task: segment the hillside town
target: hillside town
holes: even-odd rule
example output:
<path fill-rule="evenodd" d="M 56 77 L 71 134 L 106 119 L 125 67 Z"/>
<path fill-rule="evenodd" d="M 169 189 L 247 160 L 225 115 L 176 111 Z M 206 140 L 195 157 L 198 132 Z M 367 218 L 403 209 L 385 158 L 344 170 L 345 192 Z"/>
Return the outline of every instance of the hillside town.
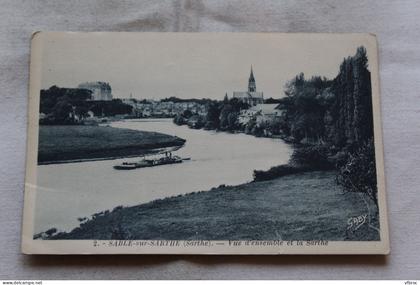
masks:
<path fill-rule="evenodd" d="M 279 107 L 279 103 L 272 98 L 265 100 L 263 92 L 257 90 L 256 82 L 252 66 L 248 82 L 248 87 L 246 91 L 234 91 L 231 97 L 226 93 L 222 101 L 213 101 L 207 102 L 205 115 L 188 111 L 182 113 L 178 113 L 174 118 L 174 122 L 179 125 L 185 124 L 192 128 L 200 128 L 234 132 L 243 132 L 257 136 L 264 136 L 271 137 L 281 135 L 280 131 L 282 123 L 282 111 Z"/>
<path fill-rule="evenodd" d="M 39 118 L 41 124 L 76 124 L 93 125 L 106 122 L 111 120 L 139 118 L 173 118 L 175 123 L 179 125 L 185 124 L 192 128 L 201 128 L 228 131 L 241 131 L 260 136 L 271 136 L 279 134 L 279 128 L 282 112 L 278 107 L 278 103 L 271 103 L 264 99 L 264 93 L 257 90 L 256 80 L 251 66 L 247 89 L 243 91 L 235 91 L 229 96 L 227 92 L 222 100 L 198 99 L 182 99 L 175 97 L 171 97 L 159 100 L 155 99 L 136 99 L 130 94 L 129 98 L 113 98 L 111 84 L 104 82 L 87 82 L 81 83 L 75 88 L 62 88 L 53 86 L 46 90 L 41 90 L 42 101 Z"/>
<path fill-rule="evenodd" d="M 204 116 L 206 115 L 206 107 L 205 103 L 201 103 L 189 101 L 179 102 L 170 101 L 162 100 L 140 100 L 133 98 L 123 98 L 122 102 L 132 107 L 132 115 L 138 118 L 172 118 L 179 114 L 180 114 L 187 110 L 191 111 L 192 113 Z"/>

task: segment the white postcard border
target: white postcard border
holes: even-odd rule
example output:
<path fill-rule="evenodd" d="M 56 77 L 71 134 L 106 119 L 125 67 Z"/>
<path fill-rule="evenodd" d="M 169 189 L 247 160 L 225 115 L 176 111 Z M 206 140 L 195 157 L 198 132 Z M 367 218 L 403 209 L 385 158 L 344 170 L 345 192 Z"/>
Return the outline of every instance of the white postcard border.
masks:
<path fill-rule="evenodd" d="M 23 219 L 22 226 L 22 252 L 26 254 L 239 254 L 265 254 L 269 255 L 286 254 L 389 254 L 389 240 L 385 186 L 384 162 L 379 89 L 378 51 L 376 36 L 372 34 L 299 34 L 302 35 L 324 37 L 331 35 L 347 37 L 363 38 L 366 48 L 370 51 L 369 64 L 371 71 L 372 101 L 373 105 L 375 150 L 377 174 L 378 196 L 380 227 L 380 241 L 325 241 L 328 245 L 307 245 L 307 241 L 293 241 L 293 245 L 288 241 L 277 241 L 279 245 L 269 246 L 249 246 L 242 244 L 234 245 L 234 241 L 219 241 L 210 241 L 213 246 L 185 246 L 185 241 L 178 241 L 180 246 L 128 245 L 129 242 L 137 244 L 151 241 L 121 241 L 126 243 L 118 244 L 118 241 L 90 240 L 33 240 L 33 228 L 37 183 L 37 152 L 38 148 L 39 92 L 41 88 L 41 75 L 43 52 L 43 43 L 47 37 L 54 37 L 64 34 L 59 32 L 37 32 L 32 35 L 30 73 L 30 89 L 29 87 L 27 153 L 25 187 Z M 145 33 L 149 35 L 162 36 L 169 33 Z M 265 33 L 270 36 L 287 35 L 283 33 Z M 221 37 L 233 35 L 228 33 L 215 33 Z M 261 35 L 261 33 L 248 33 L 249 37 Z M 112 36 L 118 33 L 102 33 L 96 33 Z M 199 33 L 188 33 L 193 37 Z"/>

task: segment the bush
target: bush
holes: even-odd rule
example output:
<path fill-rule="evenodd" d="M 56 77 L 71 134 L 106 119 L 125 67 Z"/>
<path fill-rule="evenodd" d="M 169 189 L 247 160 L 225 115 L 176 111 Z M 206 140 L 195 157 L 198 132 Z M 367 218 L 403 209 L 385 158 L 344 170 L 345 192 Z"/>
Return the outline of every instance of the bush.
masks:
<path fill-rule="evenodd" d="M 217 129 L 217 126 L 215 122 L 211 121 L 207 121 L 204 126 L 204 129 L 207 130 L 212 130 Z"/>
<path fill-rule="evenodd" d="M 112 211 L 112 212 L 116 212 L 121 210 L 124 208 L 122 207 L 124 206 L 120 205 L 115 207 L 114 208 Z"/>
<path fill-rule="evenodd" d="M 311 168 L 304 167 L 300 167 L 289 165 L 280 165 L 278 166 L 272 167 L 268 170 L 266 171 L 258 170 L 254 170 L 253 177 L 254 175 L 254 181 L 263 181 L 270 180 L 284 176 L 303 172 L 311 170 L 309 169 Z"/>
<path fill-rule="evenodd" d="M 339 167 L 336 179 L 338 184 L 343 186 L 345 191 L 352 192 L 358 192 L 366 194 L 370 198 L 377 204 L 377 189 L 376 166 L 373 140 L 370 140 L 364 144 L 354 153 L 349 153 L 346 161 Z"/>
<path fill-rule="evenodd" d="M 46 231 L 45 232 L 46 235 L 50 236 L 56 233 L 57 233 L 57 229 L 56 228 L 53 228 L 49 229 Z"/>
<path fill-rule="evenodd" d="M 186 121 L 182 115 L 179 114 L 175 116 L 173 120 L 173 122 L 177 125 L 182 125 L 186 123 Z"/>
<path fill-rule="evenodd" d="M 330 150 L 328 146 L 323 144 L 319 144 L 316 145 L 301 146 L 295 149 L 291 157 L 290 162 L 291 164 L 299 166 L 303 166 L 311 168 L 315 170 L 324 170 L 333 169 L 334 167 L 333 163 L 330 162 L 329 158 Z"/>

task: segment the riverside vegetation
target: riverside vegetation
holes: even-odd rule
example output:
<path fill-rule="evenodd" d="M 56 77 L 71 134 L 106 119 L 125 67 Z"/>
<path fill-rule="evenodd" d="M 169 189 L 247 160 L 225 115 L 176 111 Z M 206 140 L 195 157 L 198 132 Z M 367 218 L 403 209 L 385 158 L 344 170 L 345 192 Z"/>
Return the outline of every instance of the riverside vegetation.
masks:
<path fill-rule="evenodd" d="M 111 101 L 90 101 L 92 93 L 90 90 L 78 88 L 62 88 L 55 86 L 53 86 L 48 89 L 40 91 L 40 113 L 44 115 L 40 120 L 40 124 L 45 125 L 78 125 L 83 124 L 83 119 L 87 117 L 89 112 L 103 116 L 108 116 L 123 115 L 131 113 L 132 107 L 124 103 L 119 99 L 114 99 Z"/>

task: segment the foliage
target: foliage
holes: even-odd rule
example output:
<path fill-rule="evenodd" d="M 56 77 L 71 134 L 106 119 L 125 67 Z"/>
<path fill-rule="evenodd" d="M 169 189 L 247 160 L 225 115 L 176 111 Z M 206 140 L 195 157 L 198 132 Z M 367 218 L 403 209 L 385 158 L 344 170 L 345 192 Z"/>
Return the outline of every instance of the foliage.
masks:
<path fill-rule="evenodd" d="M 188 119 L 193 116 L 193 114 L 190 110 L 186 109 L 188 110 L 183 111 L 182 116 L 183 117 L 186 119 Z"/>
<path fill-rule="evenodd" d="M 194 98 L 188 99 L 184 99 L 172 96 L 168 98 L 161 99 L 161 102 L 170 102 L 177 103 L 190 102 L 194 102 L 200 104 L 206 104 L 212 100 L 208 99 L 205 99 L 207 98 L 201 99 Z"/>
<path fill-rule="evenodd" d="M 219 103 L 214 101 L 207 103 L 207 112 L 205 120 L 205 126 L 209 129 L 216 129 L 219 127 L 220 123 L 220 112 Z"/>
<path fill-rule="evenodd" d="M 336 95 L 335 100 L 330 113 L 332 117 L 334 131 L 328 139 L 336 145 L 343 146 L 351 144 L 361 145 L 373 137 L 373 121 L 372 110 L 370 73 L 366 66 L 368 61 L 365 47 L 359 47 L 355 56 L 346 58 L 340 66 L 340 71 L 333 83 L 332 90 Z"/>
<path fill-rule="evenodd" d="M 377 195 L 375 159 L 373 139 L 373 119 L 371 95 L 371 83 L 366 50 L 364 47 L 359 47 L 355 55 L 344 59 L 340 66 L 338 75 L 332 80 L 317 76 L 307 79 L 302 72 L 285 85 L 285 98 L 280 99 L 279 109 L 283 111 L 283 116 L 278 128 L 284 137 L 289 137 L 298 144 L 291 158 L 291 163 L 316 169 L 329 169 L 334 167 L 338 168 L 337 182 L 347 191 L 364 193 L 377 204 Z"/>
<path fill-rule="evenodd" d="M 90 111 L 101 116 L 112 116 L 124 114 L 130 114 L 132 110 L 131 106 L 123 103 L 120 99 L 114 99 L 111 101 L 94 101 L 86 102 L 86 105 Z"/>
<path fill-rule="evenodd" d="M 85 89 L 67 88 L 60 88 L 56 86 L 53 86 L 46 90 L 41 90 L 40 95 L 40 112 L 48 116 L 45 123 L 50 123 L 69 124 L 74 123 L 74 117 L 69 116 L 70 113 L 82 117 L 86 116 L 88 109 L 84 106 L 84 102 L 91 97 L 91 91 Z"/>
<path fill-rule="evenodd" d="M 173 122 L 177 125 L 182 125 L 186 123 L 186 119 L 181 115 L 183 114 L 179 114 L 175 116 L 173 120 Z"/>
<path fill-rule="evenodd" d="M 227 105 L 224 105 L 220 113 L 220 129 L 225 130 L 229 130 L 233 129 L 234 126 L 230 124 L 233 123 L 234 125 L 234 118 L 232 118 L 232 114 L 236 115 L 233 108 L 230 104 L 225 104 Z"/>
<path fill-rule="evenodd" d="M 300 166 L 296 166 L 287 164 L 285 165 L 281 165 L 273 167 L 266 171 L 258 170 L 254 170 L 253 177 L 254 177 L 254 181 L 263 181 L 270 180 L 284 176 L 303 172 L 310 170 L 310 168 L 308 167 Z"/>
<path fill-rule="evenodd" d="M 236 98 L 229 99 L 226 95 L 223 101 L 214 101 L 205 99 L 205 101 L 207 112 L 205 116 L 200 116 L 197 114 L 195 114 L 188 110 L 184 111 L 182 114 L 178 115 L 174 118 L 174 123 L 180 125 L 186 124 L 194 128 L 200 128 L 222 130 L 231 131 L 240 129 L 238 118 L 241 110 L 249 108 L 248 104 L 242 102 Z"/>
<path fill-rule="evenodd" d="M 315 76 L 307 80 L 302 72 L 286 84 L 285 89 L 286 97 L 280 100 L 279 108 L 284 111 L 284 123 L 280 128 L 285 135 L 294 137 L 295 140 L 299 142 L 303 140 L 307 143 L 327 142 L 334 146 L 345 147 L 349 145 L 361 145 L 373 136 L 373 124 L 370 73 L 368 69 L 366 51 L 365 47 L 359 47 L 354 57 L 345 58 L 340 66 L 339 74 L 333 80 L 329 80 L 324 77 Z"/>
<path fill-rule="evenodd" d="M 187 123 L 190 128 L 199 129 L 203 127 L 204 127 L 204 118 L 202 116 L 198 115 L 192 115 L 187 121 Z"/>
<path fill-rule="evenodd" d="M 290 160 L 291 164 L 299 166 L 306 166 L 315 169 L 333 169 L 334 165 L 329 161 L 329 156 L 330 154 L 328 145 L 319 144 L 317 145 L 311 145 L 301 146 L 295 149 Z"/>
<path fill-rule="evenodd" d="M 281 101 L 281 99 L 275 99 L 271 97 L 269 98 L 264 100 L 264 103 L 267 104 L 273 104 L 280 103 Z"/>
<path fill-rule="evenodd" d="M 377 206 L 377 185 L 374 146 L 373 140 L 372 139 L 365 143 L 354 153 L 349 153 L 346 161 L 339 167 L 336 179 L 338 184 L 343 186 L 346 191 L 351 192 L 360 192 L 365 194 L 374 201 Z"/>
<path fill-rule="evenodd" d="M 279 126 L 279 130 L 287 137 L 300 144 L 292 155 L 291 162 L 298 165 L 305 165 L 319 169 L 332 168 L 334 164 L 338 165 L 339 173 L 336 180 L 348 191 L 357 191 L 365 193 L 376 202 L 376 181 L 375 160 L 373 143 L 373 119 L 371 95 L 371 85 L 367 54 L 365 47 L 359 47 L 354 56 L 345 58 L 340 66 L 339 74 L 332 80 L 317 76 L 311 78 L 307 80 L 302 72 L 286 84 L 285 91 L 286 97 L 280 100 L 279 109 L 283 110 L 283 121 Z"/>
<path fill-rule="evenodd" d="M 132 107 L 123 103 L 118 98 L 111 101 L 88 101 L 91 97 L 91 91 L 86 89 L 76 88 L 62 88 L 55 86 L 53 86 L 48 89 L 40 91 L 40 113 L 46 114 L 46 118 L 41 118 L 40 123 L 45 124 L 77 124 L 86 117 L 89 111 L 91 111 L 95 114 L 105 116 L 112 116 L 120 114 L 128 114 L 132 112 Z"/>
<path fill-rule="evenodd" d="M 188 110 L 184 110 L 181 114 L 177 114 L 174 118 L 173 121 L 175 124 L 180 125 L 189 124 L 189 120 L 193 117 L 197 115 L 193 114 L 190 110 L 186 109 Z"/>
<path fill-rule="evenodd" d="M 47 234 L 49 236 L 53 235 L 53 234 L 57 233 L 57 229 L 55 228 L 51 228 L 49 229 L 44 233 Z"/>
<path fill-rule="evenodd" d="M 287 135 L 293 136 L 297 141 L 305 140 L 306 141 L 318 142 L 322 138 L 325 131 L 324 118 L 325 113 L 331 103 L 327 96 L 332 83 L 325 78 L 317 77 L 313 77 L 309 80 L 305 80 L 304 74 L 302 73 L 286 84 L 285 96 L 287 97 L 280 99 L 279 109 L 284 110 L 284 117 L 285 123 L 281 127 L 282 131 Z"/>

